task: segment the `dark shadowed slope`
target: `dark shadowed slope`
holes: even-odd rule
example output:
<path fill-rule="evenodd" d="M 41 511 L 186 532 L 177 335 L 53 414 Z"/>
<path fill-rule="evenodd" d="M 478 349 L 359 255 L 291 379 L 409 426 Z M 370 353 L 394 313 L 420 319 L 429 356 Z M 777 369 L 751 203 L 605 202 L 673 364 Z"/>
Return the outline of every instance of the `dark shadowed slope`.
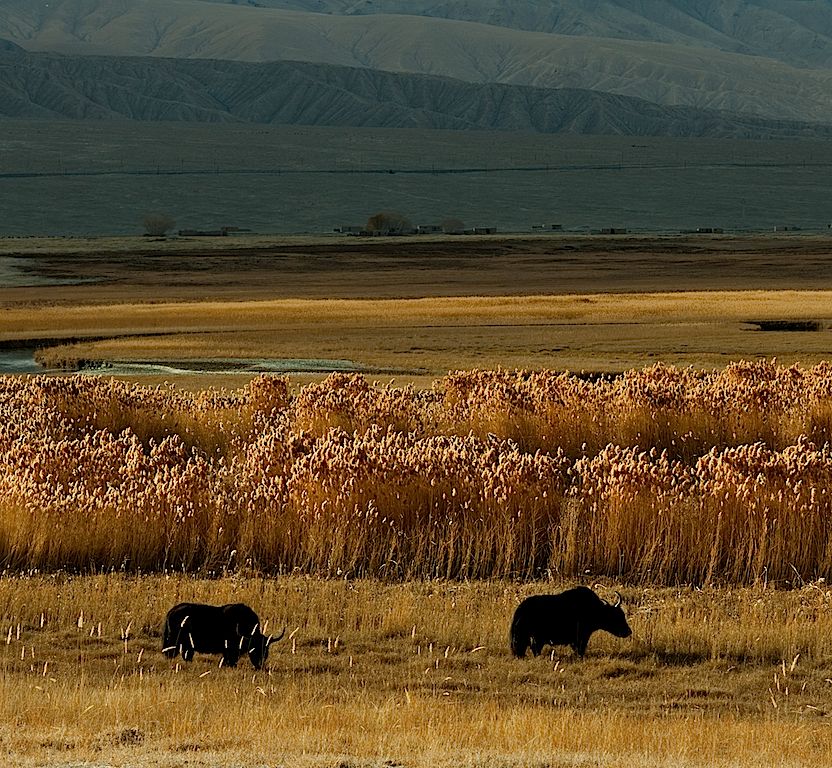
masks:
<path fill-rule="evenodd" d="M 138 58 L 76 57 L 6 51 L 0 53 L 0 116 L 20 118 L 119 119 L 215 122 L 228 121 L 282 124 L 508 130 L 637 135 L 741 137 L 832 136 L 832 126 L 762 119 L 683 107 L 664 107 L 634 98 L 574 89 L 544 89 L 496 84 L 473 84 L 446 78 L 380 72 L 364 69 L 289 62 L 250 64 L 239 62 Z"/>

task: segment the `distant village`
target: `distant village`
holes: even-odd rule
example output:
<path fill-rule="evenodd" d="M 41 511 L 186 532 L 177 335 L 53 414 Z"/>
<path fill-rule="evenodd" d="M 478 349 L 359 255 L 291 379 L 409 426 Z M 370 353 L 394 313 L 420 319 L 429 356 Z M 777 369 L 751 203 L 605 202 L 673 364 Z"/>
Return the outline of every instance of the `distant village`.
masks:
<path fill-rule="evenodd" d="M 351 236 L 371 237 L 376 236 L 428 235 L 432 234 L 475 235 L 495 234 L 498 229 L 493 226 L 482 226 L 470 228 L 455 228 L 447 229 L 440 225 L 419 225 L 405 229 L 400 228 L 382 229 L 369 229 L 365 226 L 340 226 L 334 228 L 334 232 Z"/>
<path fill-rule="evenodd" d="M 498 233 L 498 227 L 491 225 L 468 227 L 459 219 L 447 219 L 439 223 L 414 225 L 405 217 L 397 213 L 383 212 L 370 217 L 365 224 L 342 225 L 332 228 L 334 233 L 355 237 L 383 237 L 433 235 L 492 235 Z M 213 229 L 179 229 L 175 234 L 180 237 L 223 237 L 255 234 L 251 229 L 235 226 L 224 226 Z M 624 227 L 602 227 L 593 229 L 581 228 L 578 231 L 594 235 L 625 235 L 635 231 Z M 709 226 L 678 230 L 680 234 L 723 234 L 725 230 L 721 227 Z M 566 232 L 562 223 L 547 223 L 545 224 L 531 224 L 530 232 Z M 788 225 L 776 225 L 771 228 L 775 232 L 797 232 L 802 231 L 801 227 Z M 151 234 L 163 235 L 163 232 L 156 231 Z M 147 235 L 152 233 L 149 225 Z"/>
<path fill-rule="evenodd" d="M 369 228 L 365 225 L 343 225 L 332 228 L 334 233 L 355 237 L 385 237 L 431 235 L 490 235 L 498 233 L 498 227 L 489 225 L 470 227 L 458 227 L 448 228 L 438 224 L 403 227 L 391 227 Z M 215 229 L 179 229 L 174 234 L 180 237 L 220 237 L 250 235 L 256 233 L 251 229 L 234 226 L 223 226 Z M 603 227 L 599 228 L 572 230 L 594 235 L 625 235 L 640 231 L 621 227 Z M 709 226 L 677 230 L 681 234 L 724 234 L 724 228 Z M 533 224 L 530 228 L 530 232 L 567 232 L 562 224 L 551 224 Z M 776 225 L 770 230 L 776 232 L 802 232 L 802 227 L 787 225 Z M 515 234 L 520 230 L 510 230 Z M 164 233 L 151 233 L 156 236 Z"/>

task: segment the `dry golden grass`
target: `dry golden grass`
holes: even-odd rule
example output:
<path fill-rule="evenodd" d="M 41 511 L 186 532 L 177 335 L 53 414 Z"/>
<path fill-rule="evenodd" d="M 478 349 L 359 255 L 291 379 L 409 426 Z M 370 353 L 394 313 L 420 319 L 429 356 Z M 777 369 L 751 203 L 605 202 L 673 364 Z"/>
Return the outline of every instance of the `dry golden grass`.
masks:
<path fill-rule="evenodd" d="M 676 765 L 687 766 L 825 765 L 832 759 L 828 730 L 832 640 L 832 595 L 824 583 L 786 592 L 769 589 L 676 590 L 597 586 L 602 595 L 621 588 L 635 638 L 623 641 L 599 632 L 582 661 L 564 647 L 537 659 L 514 660 L 508 652 L 506 636 L 511 614 L 524 594 L 561 589 L 563 584 L 490 582 L 385 584 L 374 581 L 325 581 L 305 578 L 196 580 L 190 577 L 60 576 L 0 578 L 0 748 L 11 765 L 68 765 L 84 759 L 95 765 L 193 765 L 382 766 Z M 200 656 L 190 665 L 162 657 L 160 627 L 166 608 L 182 599 L 249 602 L 272 627 L 288 625 L 287 637 L 272 649 L 268 670 L 257 673 L 243 661 L 238 669 L 220 669 L 217 658 Z"/>
<path fill-rule="evenodd" d="M 484 273 L 479 253 L 468 273 L 397 265 L 393 282 L 331 264 L 338 277 L 304 274 L 279 289 L 254 270 L 251 285 L 228 288 L 212 271 L 206 284 L 179 255 L 167 263 L 190 281 L 165 287 L 134 253 L 111 267 L 99 252 L 84 266 L 103 286 L 4 291 L 0 339 L 125 336 L 54 351 L 55 358 L 162 359 L 233 357 L 346 357 L 377 368 L 423 369 L 416 389 L 373 387 L 357 376 L 195 379 L 174 388 L 80 379 L 0 380 L 0 765 L 211 766 L 270 765 L 380 768 L 384 766 L 815 766 L 832 764 L 828 719 L 832 710 L 832 594 L 832 531 L 832 398 L 828 366 L 808 367 L 828 356 L 827 333 L 755 333 L 744 320 L 829 320 L 829 291 L 661 293 L 650 275 L 634 276 L 651 293 L 513 298 L 237 301 L 251 296 L 330 296 L 345 277 L 345 295 L 399 296 L 438 286 Z M 583 661 L 562 647 L 549 657 L 516 661 L 507 652 L 507 623 L 521 596 L 559 589 L 577 581 L 624 592 L 633 641 L 596 634 Z M 199 656 L 192 666 L 165 660 L 159 632 L 166 608 L 183 599 L 249 602 L 272 627 L 289 626 L 266 671 L 218 669 L 217 659 Z M 584 290 L 599 290 L 585 260 L 556 266 L 544 243 L 542 260 L 483 278 L 484 293 L 502 291 L 506 275 L 523 275 L 518 292 L 582 276 Z M 637 370 L 656 359 L 709 369 L 736 358 L 776 357 L 801 369 L 761 361 L 703 373 L 664 366 Z M 546 369 L 635 369 L 618 379 L 588 383 Z M 682 246 L 675 268 L 670 254 L 656 254 L 666 290 L 691 258 Z M 701 242 L 695 244 L 701 286 L 743 287 L 699 265 Z M 741 249 L 761 244 L 715 241 L 710 263 Z M 103 244 L 79 242 L 57 248 L 77 261 Z M 445 373 L 485 365 L 536 370 Z M 207 381 L 235 382 L 238 391 L 203 391 Z M 129 296 L 186 300 L 141 305 L 123 301 Z M 780 243 L 765 263 L 789 264 Z M 323 268 L 298 242 L 299 260 Z M 630 242 L 617 263 L 632 271 Z M 195 296 L 224 296 L 234 301 L 189 302 Z M 43 265 L 59 274 L 65 269 L 61 256 Z M 219 576 L 200 580 L 183 569 Z M 52 252 L 55 244 L 23 244 Z"/>
<path fill-rule="evenodd" d="M 664 362 L 712 368 L 735 358 L 777 357 L 785 362 L 816 363 L 829 354 L 825 333 L 760 332 L 745 324 L 750 320 L 831 320 L 832 293 L 825 291 L 708 292 L 526 297 L 333 300 L 292 299 L 251 302 L 200 302 L 8 307 L 0 318 L 0 338 L 103 337 L 109 339 L 49 347 L 38 354 L 45 365 L 71 365 L 79 359 L 96 361 L 296 358 L 348 359 L 368 368 L 402 371 L 397 378 L 428 374 L 438 376 L 459 368 L 492 367 L 616 371 L 643 366 L 661 358 Z"/>
<path fill-rule="evenodd" d="M 660 366 L 593 383 L 551 372 L 469 371 L 446 377 L 430 392 L 371 386 L 363 377 L 336 375 L 291 395 L 285 378 L 261 376 L 235 392 L 191 392 L 80 378 L 2 379 L 0 543 L 7 569 L 0 582 L 0 750 L 13 765 L 212 766 L 230 765 L 343 766 L 692 766 L 823 765 L 832 761 L 827 720 L 832 710 L 832 593 L 820 577 L 829 573 L 828 532 L 832 454 L 805 439 L 828 435 L 831 377 L 827 365 L 810 369 L 755 362 L 706 373 Z M 523 595 L 560 589 L 568 583 L 466 580 L 485 575 L 535 577 L 545 573 L 573 574 L 608 596 L 621 589 L 635 637 L 626 642 L 598 633 L 583 661 L 563 647 L 540 659 L 513 660 L 505 638 L 511 614 Z M 210 656 L 188 665 L 161 656 L 161 619 L 172 604 L 185 599 L 217 603 L 242 600 L 255 607 L 269 627 L 289 627 L 265 671 L 220 669 Z M 690 581 L 755 583 L 753 587 L 664 588 L 634 584 Z M 76 575 L 91 568 L 164 569 L 162 575 Z M 330 581 L 295 575 L 264 580 L 262 568 L 339 575 Z M 206 580 L 180 574 L 193 567 L 225 576 Z M 13 575 L 13 569 L 61 569 L 52 575 Z M 463 581 L 411 581 L 413 577 L 458 577 Z"/>
<path fill-rule="evenodd" d="M 87 378 L 4 379 L 0 388 L 0 562 L 12 569 L 234 570 L 241 567 L 272 573 L 304 572 L 328 576 L 455 579 L 573 577 L 588 573 L 648 584 L 794 582 L 832 577 L 832 371 L 827 363 L 807 369 L 765 362 L 739 364 L 708 373 L 658 366 L 592 382 L 554 372 L 470 371 L 444 377 L 432 391 L 373 386 L 360 376 L 337 374 L 291 395 L 285 378 L 262 376 L 237 391 L 190 393 Z"/>

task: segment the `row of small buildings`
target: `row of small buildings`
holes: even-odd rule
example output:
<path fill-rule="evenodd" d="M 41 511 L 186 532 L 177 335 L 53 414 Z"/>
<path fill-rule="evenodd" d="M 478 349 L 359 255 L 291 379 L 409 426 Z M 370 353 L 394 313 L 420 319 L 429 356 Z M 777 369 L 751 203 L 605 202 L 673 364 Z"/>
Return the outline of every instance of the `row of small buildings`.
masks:
<path fill-rule="evenodd" d="M 468 235 L 479 235 L 496 234 L 497 228 L 493 226 L 487 226 L 468 228 L 447 228 L 440 225 L 419 225 L 415 227 L 404 229 L 400 228 L 381 230 L 368 230 L 366 226 L 339 226 L 334 228 L 334 232 L 347 235 L 364 237 L 383 236 L 422 235 L 437 234 Z"/>

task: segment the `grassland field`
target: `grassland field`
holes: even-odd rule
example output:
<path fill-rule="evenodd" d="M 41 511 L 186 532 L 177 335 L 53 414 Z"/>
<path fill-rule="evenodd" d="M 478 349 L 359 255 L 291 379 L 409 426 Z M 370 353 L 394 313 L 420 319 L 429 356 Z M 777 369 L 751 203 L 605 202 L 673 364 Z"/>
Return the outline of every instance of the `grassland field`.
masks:
<path fill-rule="evenodd" d="M 230 359 L 347 359 L 359 370 L 424 385 L 453 369 L 508 367 L 615 372 L 656 362 L 711 367 L 742 358 L 777 358 L 783 362 L 814 362 L 829 357 L 832 279 L 828 237 L 788 234 L 763 236 L 509 236 L 462 238 L 205 238 L 148 242 L 145 238 L 74 240 L 0 240 L 0 256 L 8 259 L 15 273 L 0 290 L 0 339 L 7 346 L 32 341 L 52 349 L 40 352 L 44 363 L 72 369 L 76 360 L 116 362 Z M 83 282 L 44 284 L 69 277 Z M 808 321 L 816 330 L 799 330 Z"/>
<path fill-rule="evenodd" d="M 229 224 L 262 233 L 326 233 L 341 225 L 361 225 L 378 210 L 396 210 L 416 224 L 437 224 L 447 217 L 459 218 L 468 226 L 495 226 L 501 231 L 530 231 L 532 227 L 557 223 L 567 230 L 587 231 L 609 227 L 655 232 L 708 227 L 769 232 L 779 225 L 824 232 L 829 224 L 828 177 L 832 159 L 827 141 L 806 139 L 775 141 L 535 134 L 531 133 L 103 121 L 42 121 L 4 120 L 0 148 L 0 195 L 4 202 L 0 236 L 141 234 L 143 215 L 158 210 L 176 219 L 178 229 L 215 229 Z"/>
<path fill-rule="evenodd" d="M 635 637 L 623 641 L 599 632 L 583 660 L 561 647 L 536 659 L 516 660 L 507 651 L 507 626 L 516 603 L 526 594 L 557 589 L 560 583 L 408 583 L 232 576 L 211 580 L 172 574 L 140 577 L 51 575 L 3 578 L 0 582 L 0 695 L 2 759 L 11 766 L 120 766 L 678 766 L 827 765 L 832 759 L 829 732 L 832 681 L 830 590 L 823 584 L 795 590 L 634 588 L 605 582 L 595 587 L 606 597 L 621 589 Z M 272 648 L 267 669 L 256 673 L 244 659 L 237 669 L 219 669 L 216 657 L 198 656 L 190 665 L 161 655 L 160 620 L 167 608 L 181 599 L 246 602 L 257 607 L 269 630 L 287 627 L 286 637 Z"/>
<path fill-rule="evenodd" d="M 242 568 L 212 577 L 179 573 L 3 572 L 0 587 L 0 763 L 25 766 L 352 766 L 729 766 L 832 765 L 832 593 L 823 581 L 663 586 L 584 575 L 605 597 L 621 591 L 634 633 L 632 641 L 596 634 L 582 661 L 564 647 L 537 659 L 511 659 L 506 636 L 512 611 L 522 596 L 575 584 L 555 576 L 545 581 L 405 581 L 261 574 Z M 770 359 L 807 365 L 832 358 L 832 271 L 826 237 L 796 236 L 550 237 L 361 241 L 315 238 L 149 242 L 145 240 L 0 240 L 0 255 L 30 279 L 0 288 L 0 337 L 7 346 L 36 342 L 49 363 L 71 367 L 79 361 L 103 362 L 317 358 L 353 360 L 372 377 L 425 387 L 450 370 L 502 367 L 617 372 L 657 361 L 710 369 L 738 359 Z M 288 626 L 265 671 L 218 668 L 216 657 L 170 663 L 160 652 L 162 619 L 167 608 L 181 599 L 249 602 L 273 628 Z M 174 389 L 237 388 L 253 374 L 215 371 L 172 379 Z M 289 373 L 293 392 L 321 376 Z M 158 374 L 124 374 L 144 386 L 162 381 Z M 67 276 L 89 278 L 90 282 L 37 285 Z"/>

